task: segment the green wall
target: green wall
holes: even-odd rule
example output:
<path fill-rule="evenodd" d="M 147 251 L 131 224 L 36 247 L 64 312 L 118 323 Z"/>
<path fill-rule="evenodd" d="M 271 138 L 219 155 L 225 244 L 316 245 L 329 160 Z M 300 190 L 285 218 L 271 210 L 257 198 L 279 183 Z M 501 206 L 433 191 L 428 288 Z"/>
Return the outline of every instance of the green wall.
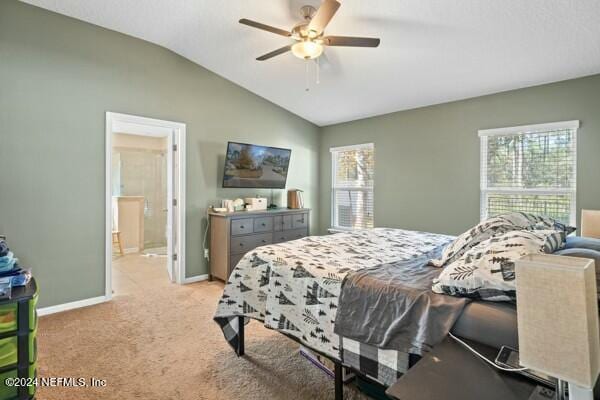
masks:
<path fill-rule="evenodd" d="M 600 75 L 385 115 L 319 129 L 308 122 L 159 46 L 12 0 L 0 0 L 0 234 L 7 234 L 11 245 L 25 266 L 31 267 L 42 288 L 41 307 L 104 295 L 104 118 L 107 110 L 187 123 L 187 276 L 207 273 L 207 265 L 201 254 L 206 207 L 220 199 L 254 194 L 258 192 L 220 188 L 225 143 L 230 140 L 293 148 L 288 186 L 306 189 L 307 205 L 313 208 L 312 226 L 323 234 L 330 223 L 330 147 L 374 141 L 376 154 L 375 225 L 458 234 L 479 220 L 479 129 L 575 119 L 581 120 L 578 150 L 578 208 L 600 208 Z"/>
<path fill-rule="evenodd" d="M 207 273 L 207 265 L 202 256 L 203 221 L 207 206 L 222 198 L 256 194 L 256 190 L 236 191 L 220 188 L 224 151 L 228 140 L 293 148 L 288 186 L 306 189 L 307 206 L 313 207 L 313 227 L 318 225 L 318 127 L 161 47 L 121 34 L 11 0 L 1 0 L 0 5 L 0 234 L 8 235 L 10 244 L 24 266 L 31 267 L 41 287 L 41 307 L 104 295 L 104 247 L 105 111 L 113 111 L 187 123 L 187 242 L 187 276 Z"/>
<path fill-rule="evenodd" d="M 578 209 L 585 208 L 600 209 L 600 75 L 588 77 L 390 114 L 321 128 L 321 181 L 320 204 L 322 233 L 330 226 L 331 166 L 330 147 L 370 142 L 375 143 L 375 226 L 398 227 L 453 234 L 461 233 L 479 221 L 479 140 L 477 132 L 481 129 L 578 119 L 582 122 L 578 135 Z"/>

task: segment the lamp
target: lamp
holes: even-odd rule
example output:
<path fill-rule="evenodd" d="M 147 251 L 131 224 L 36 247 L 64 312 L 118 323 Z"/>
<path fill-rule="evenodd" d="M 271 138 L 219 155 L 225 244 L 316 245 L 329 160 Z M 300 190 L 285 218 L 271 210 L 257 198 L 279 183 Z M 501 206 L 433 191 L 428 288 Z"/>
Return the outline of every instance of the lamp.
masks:
<path fill-rule="evenodd" d="M 594 387 L 600 371 L 600 341 L 595 269 L 593 260 L 570 257 L 535 254 L 523 257 L 515 264 L 517 302 L 519 357 L 522 366 L 545 373 L 559 379 L 559 387 L 558 394 L 562 392 L 562 381 L 569 382 L 569 398 L 573 400 L 592 400 Z"/>
<path fill-rule="evenodd" d="M 319 57 L 323 52 L 323 46 L 320 44 L 310 40 L 305 40 L 294 44 L 292 47 L 292 52 L 295 56 L 299 58 L 308 60 L 309 59 L 313 59 Z"/>
<path fill-rule="evenodd" d="M 600 239 L 600 210 L 582 210 L 581 215 L 581 236 L 595 238 Z M 600 266 L 597 267 L 600 268 Z"/>

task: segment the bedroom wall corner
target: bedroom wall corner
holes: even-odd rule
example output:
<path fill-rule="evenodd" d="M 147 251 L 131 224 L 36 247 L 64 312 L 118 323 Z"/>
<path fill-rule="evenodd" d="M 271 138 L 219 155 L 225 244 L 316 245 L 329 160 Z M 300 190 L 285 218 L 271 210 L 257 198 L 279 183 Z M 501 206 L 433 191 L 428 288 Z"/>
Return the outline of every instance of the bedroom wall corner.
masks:
<path fill-rule="evenodd" d="M 577 212 L 579 220 L 581 208 L 600 209 L 600 188 L 597 175 L 600 168 L 600 74 L 585 77 L 400 112 L 321 128 L 320 146 L 321 166 L 320 198 L 322 214 L 320 227 L 323 234 L 329 226 L 331 211 L 331 170 L 330 147 L 369 142 L 375 143 L 375 225 L 451 234 L 461 233 L 479 221 L 479 198 L 480 167 L 478 130 L 483 129 L 569 120 L 581 120 L 578 136 Z"/>
<path fill-rule="evenodd" d="M 315 125 L 189 61 L 159 46 L 14 0 L 2 0 L 0 4 L 0 143 L 0 168 L 2 172 L 0 196 L 0 233 L 8 235 L 9 243 L 25 267 L 31 267 L 41 287 L 40 307 L 54 306 L 104 295 L 104 123 L 106 110 L 187 123 L 187 185 L 186 246 L 187 278 L 208 273 L 208 265 L 202 253 L 206 208 L 225 197 L 267 195 L 268 191 L 221 189 L 224 152 L 228 140 L 292 148 L 292 162 L 287 186 L 305 189 L 307 206 L 313 208 L 312 227 L 318 228 L 319 130 Z"/>

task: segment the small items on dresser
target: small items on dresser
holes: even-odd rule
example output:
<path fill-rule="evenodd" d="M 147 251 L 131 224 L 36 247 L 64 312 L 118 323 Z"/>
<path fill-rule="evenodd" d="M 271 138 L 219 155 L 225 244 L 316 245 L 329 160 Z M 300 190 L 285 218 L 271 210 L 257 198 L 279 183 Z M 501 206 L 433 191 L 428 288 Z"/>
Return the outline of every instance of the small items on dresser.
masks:
<path fill-rule="evenodd" d="M 226 210 L 226 212 L 243 211 L 244 209 L 244 201 L 240 198 L 233 200 L 229 199 L 225 199 L 221 201 L 221 208 Z"/>
<path fill-rule="evenodd" d="M 221 207 L 218 209 L 225 209 L 226 212 L 245 211 L 259 211 L 266 210 L 268 206 L 268 202 L 267 198 L 256 196 L 258 197 L 250 197 L 242 199 L 237 199 L 233 200 L 225 199 L 221 201 Z M 213 207 L 213 209 L 217 209 Z"/>
<path fill-rule="evenodd" d="M 600 210 L 582 210 L 581 217 L 581 236 L 585 237 L 589 237 L 593 238 L 600 239 Z M 600 268 L 598 265 L 597 268 Z"/>
<path fill-rule="evenodd" d="M 232 212 L 234 211 L 233 204 L 233 200 L 227 199 L 225 199 L 221 201 L 221 207 L 218 207 L 219 211 L 217 212 Z M 213 207 L 213 209 L 218 209 L 214 207 Z"/>
<path fill-rule="evenodd" d="M 287 202 L 287 207 L 290 209 L 300 209 L 304 207 L 303 195 L 303 191 L 299 189 L 290 189 L 289 191 L 288 189 Z"/>
<path fill-rule="evenodd" d="M 268 204 L 267 198 L 255 197 L 253 198 L 246 198 L 244 199 L 246 206 L 246 210 L 249 211 L 257 211 L 266 210 L 267 208 L 267 202 Z"/>
<path fill-rule="evenodd" d="M 242 199 L 238 198 L 238 199 L 233 200 L 232 204 L 234 212 L 235 211 L 243 211 L 245 207 L 244 201 Z"/>

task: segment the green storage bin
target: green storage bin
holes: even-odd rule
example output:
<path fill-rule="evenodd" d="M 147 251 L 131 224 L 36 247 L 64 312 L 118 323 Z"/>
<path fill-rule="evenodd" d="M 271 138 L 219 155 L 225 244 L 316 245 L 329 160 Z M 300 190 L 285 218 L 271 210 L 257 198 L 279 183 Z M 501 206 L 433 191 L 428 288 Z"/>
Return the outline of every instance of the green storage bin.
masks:
<path fill-rule="evenodd" d="M 36 310 L 38 299 L 37 286 L 33 278 L 28 285 L 23 287 L 15 287 L 12 292 L 13 296 L 10 300 L 0 301 L 0 334 L 5 337 L 0 340 L 0 371 L 4 371 L 0 375 L 0 400 L 31 400 L 36 392 L 36 386 L 32 385 L 26 388 L 21 388 L 23 396 L 19 398 L 19 387 L 6 386 L 4 382 L 8 378 L 17 378 L 19 368 L 24 368 L 25 378 L 29 378 L 33 383 L 37 373 L 37 314 Z M 18 360 L 20 342 L 26 345 L 29 354 L 28 358 Z M 25 326 L 19 325 L 22 320 Z"/>
<path fill-rule="evenodd" d="M 37 362 L 33 362 L 35 363 L 30 364 L 29 371 L 29 377 L 33 379 L 34 381 L 37 377 Z M 31 385 L 28 389 L 29 394 L 32 398 L 34 396 L 36 391 L 36 387 L 35 385 Z"/>
<path fill-rule="evenodd" d="M 18 375 L 17 368 L 0 374 L 0 400 L 12 400 L 18 396 L 18 386 L 8 386 L 4 383 L 7 378 L 17 379 Z M 37 379 L 37 362 L 29 365 L 29 377 L 32 378 L 32 383 L 36 377 Z M 35 394 L 36 390 L 36 385 L 32 385 L 28 387 L 28 394 L 32 399 Z"/>
<path fill-rule="evenodd" d="M 37 330 L 36 328 L 29 336 L 29 340 L 28 338 L 29 346 L 29 363 L 34 363 L 37 359 Z"/>
<path fill-rule="evenodd" d="M 12 399 L 18 395 L 18 388 L 14 386 L 7 386 L 4 381 L 8 378 L 17 378 L 18 374 L 16 369 L 13 370 L 9 371 L 0 374 L 0 399 L 4 400 L 5 399 Z"/>
<path fill-rule="evenodd" d="M 33 331 L 37 329 L 37 324 L 38 318 L 37 313 L 38 293 L 37 290 L 35 294 L 29 302 L 29 328 L 32 332 Z"/>
<path fill-rule="evenodd" d="M 0 368 L 15 364 L 17 363 L 18 351 L 17 336 L 0 339 Z"/>
<path fill-rule="evenodd" d="M 0 305 L 0 333 L 4 333 L 14 331 L 17 329 L 17 303 L 10 303 L 8 304 Z"/>

